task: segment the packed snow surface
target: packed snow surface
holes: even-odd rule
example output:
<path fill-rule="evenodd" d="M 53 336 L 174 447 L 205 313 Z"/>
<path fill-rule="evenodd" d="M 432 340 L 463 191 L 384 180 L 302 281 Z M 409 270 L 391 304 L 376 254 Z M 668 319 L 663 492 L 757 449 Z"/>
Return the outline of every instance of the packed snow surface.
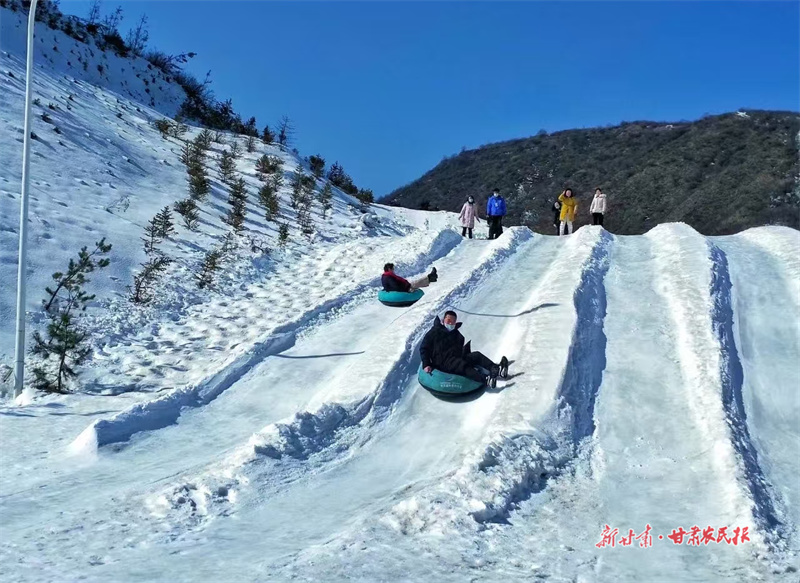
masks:
<path fill-rule="evenodd" d="M 454 215 L 372 206 L 367 210 L 337 189 L 329 216 L 314 208 L 314 235 L 293 234 L 284 249 L 277 244 L 277 221 L 267 221 L 255 201 L 255 160 L 264 152 L 283 159 L 286 176 L 306 163 L 289 151 L 259 143 L 236 162 L 250 192 L 245 234 L 212 290 L 199 290 L 193 277 L 205 253 L 223 242 L 227 192 L 212 170 L 212 192 L 195 233 L 180 226 L 163 248 L 175 260 L 151 305 L 131 305 L 127 288 L 144 257 L 141 228 L 159 209 L 187 196 L 180 139 L 162 137 L 151 123 L 176 107 L 177 89 L 165 86 L 152 103 L 126 91 L 142 63 L 123 61 L 114 79 L 81 77 L 64 62 L 65 46 L 97 64 L 83 46 L 44 28 L 45 39 L 62 47 L 57 58 L 39 48 L 34 128 L 28 310 L 31 328 L 42 329 L 42 290 L 80 247 L 105 237 L 114 245 L 109 268 L 93 273 L 90 291 L 98 296 L 86 314 L 94 354 L 72 395 L 48 396 L 27 390 L 21 398 L 0 400 L 0 582 L 487 581 L 637 582 L 642 581 L 798 581 L 800 505 L 800 232 L 767 226 L 731 236 L 708 238 L 681 224 L 660 225 L 644 236 L 616 236 L 595 226 L 558 239 L 511 227 L 496 241 L 461 239 Z M 12 355 L 24 63 L 20 16 L 0 8 L 0 156 L 0 362 L 9 363 Z M 421 337 L 446 309 L 458 311 L 466 339 L 492 359 L 511 358 L 511 376 L 489 389 L 455 400 L 441 400 L 417 384 Z M 377 301 L 382 265 L 389 260 L 409 279 L 437 267 L 440 277 L 411 308 L 388 308 Z M 295 220 L 284 184 L 279 222 Z M 237 138 L 228 134 L 209 151 L 212 161 Z"/>

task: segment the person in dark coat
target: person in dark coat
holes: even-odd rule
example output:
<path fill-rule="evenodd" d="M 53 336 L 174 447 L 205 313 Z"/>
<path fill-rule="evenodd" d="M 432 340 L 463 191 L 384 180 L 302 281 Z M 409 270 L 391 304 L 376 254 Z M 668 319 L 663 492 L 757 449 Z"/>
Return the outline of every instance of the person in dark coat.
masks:
<path fill-rule="evenodd" d="M 461 323 L 457 322 L 457 314 L 453 311 L 446 311 L 442 320 L 437 316 L 432 327 L 426 334 L 422 341 L 420 348 L 420 354 L 424 371 L 431 374 L 434 369 L 447 373 L 466 377 L 477 382 L 486 382 L 490 379 L 495 379 L 501 373 L 501 369 L 505 369 L 503 376 L 507 375 L 508 361 L 504 355 L 500 364 L 496 364 L 480 352 L 473 352 L 460 331 Z"/>
<path fill-rule="evenodd" d="M 556 231 L 556 235 L 560 235 L 560 225 L 561 203 L 556 199 L 552 207 L 552 211 L 554 214 L 554 221 L 553 225 L 554 225 Z"/>
<path fill-rule="evenodd" d="M 384 272 L 381 278 L 383 289 L 388 292 L 409 292 L 414 291 L 420 288 L 427 287 L 432 283 L 436 282 L 438 278 L 437 270 L 434 266 L 428 275 L 418 280 L 411 282 L 395 274 L 393 263 L 387 263 L 384 267 Z"/>
<path fill-rule="evenodd" d="M 487 222 L 489 226 L 489 230 L 488 239 L 496 239 L 503 233 L 502 224 L 502 220 L 507 211 L 505 199 L 500 195 L 499 191 L 496 187 L 487 202 Z"/>

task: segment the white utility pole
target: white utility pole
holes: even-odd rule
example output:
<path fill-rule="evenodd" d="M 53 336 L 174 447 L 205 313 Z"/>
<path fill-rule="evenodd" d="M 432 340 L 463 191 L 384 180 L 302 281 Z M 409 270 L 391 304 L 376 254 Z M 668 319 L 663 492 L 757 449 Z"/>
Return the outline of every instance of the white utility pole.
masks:
<path fill-rule="evenodd" d="M 18 396 L 23 391 L 26 323 L 26 267 L 27 245 L 27 219 L 29 203 L 31 118 L 32 84 L 34 43 L 35 13 L 38 0 L 31 0 L 28 20 L 26 85 L 24 123 L 23 152 L 19 251 L 16 326 L 14 397 Z"/>

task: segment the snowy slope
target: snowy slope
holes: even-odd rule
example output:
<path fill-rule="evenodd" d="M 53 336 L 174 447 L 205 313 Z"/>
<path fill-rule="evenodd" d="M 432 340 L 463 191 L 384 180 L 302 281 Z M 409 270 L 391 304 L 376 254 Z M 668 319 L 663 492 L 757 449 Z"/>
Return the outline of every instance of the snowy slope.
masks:
<path fill-rule="evenodd" d="M 88 312 L 95 354 L 80 377 L 80 393 L 67 396 L 30 395 L 16 402 L 0 401 L 0 581 L 414 581 L 797 581 L 800 549 L 800 382 L 800 233 L 767 226 L 728 237 L 706 238 L 682 224 L 662 225 L 643 236 L 621 237 L 591 226 L 559 239 L 512 227 L 498 241 L 464 240 L 453 230 L 454 216 L 373 206 L 365 215 L 337 190 L 332 217 L 323 220 L 316 206 L 314 237 L 293 234 L 286 250 L 277 249 L 276 228 L 255 205 L 255 159 L 265 152 L 283 158 L 287 174 L 303 162 L 287 152 L 260 144 L 237 162 L 251 192 L 246 233 L 271 247 L 265 256 L 243 244 L 223 267 L 217 290 L 199 291 L 191 277 L 206 251 L 222 243 L 227 194 L 212 170 L 213 191 L 196 234 L 180 227 L 163 249 L 177 260 L 150 307 L 134 307 L 126 298 L 132 274 L 143 259 L 141 228 L 161 208 L 187 195 L 180 140 L 163 138 L 151 125 L 174 101 L 166 94 L 154 109 L 132 100 L 116 84 L 95 85 L 37 54 L 36 90 L 54 123 L 34 122 L 29 308 L 32 327 L 40 326 L 39 303 L 48 278 L 83 246 L 106 236 L 114 246 L 110 268 L 91 277 L 98 299 Z M 3 10 L 1 43 L 17 34 L 9 53 L 0 53 L 0 195 L 0 362 L 11 356 L 24 68 L 17 28 Z M 474 349 L 513 360 L 511 379 L 457 402 L 438 399 L 417 385 L 418 345 L 436 314 L 457 309 Z M 421 275 L 434 263 L 441 274 L 419 303 L 403 310 L 377 303 L 380 268 L 391 260 L 405 276 Z M 693 528 L 748 529 L 749 541 L 688 543 Z M 653 546 L 621 543 L 631 530 L 640 536 L 649 524 Z M 613 546 L 598 546 L 605 525 L 618 530 Z M 281 193 L 282 220 L 294 223 L 285 188 Z M 211 148 L 212 159 L 230 146 L 231 135 Z M 681 545 L 667 538 L 680 527 L 688 533 Z"/>
<path fill-rule="evenodd" d="M 37 22 L 35 33 L 35 52 L 34 57 L 37 73 L 55 72 L 66 75 L 76 80 L 105 89 L 117 95 L 154 108 L 165 115 L 174 116 L 186 97 L 184 90 L 172 79 L 141 57 L 131 56 L 123 58 L 111 51 L 100 49 L 93 38 L 89 37 L 86 42 L 81 42 L 69 36 L 60 30 L 51 29 L 44 22 Z M 14 55 L 24 62 L 26 50 L 27 14 L 0 7 L 0 51 Z M 24 80 L 24 74 L 20 76 L 17 70 L 3 66 L 2 74 L 7 77 L 9 71 L 18 79 Z M 45 91 L 41 96 L 43 102 L 54 97 Z"/>

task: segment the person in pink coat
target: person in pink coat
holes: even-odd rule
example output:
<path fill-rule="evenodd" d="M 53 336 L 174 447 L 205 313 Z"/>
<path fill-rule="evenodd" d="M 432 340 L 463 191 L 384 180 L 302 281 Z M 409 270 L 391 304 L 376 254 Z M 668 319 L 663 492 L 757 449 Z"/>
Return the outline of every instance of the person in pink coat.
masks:
<path fill-rule="evenodd" d="M 467 201 L 462 208 L 459 217 L 462 227 L 462 237 L 466 236 L 468 235 L 471 240 L 473 237 L 473 231 L 475 220 L 480 220 L 477 215 L 477 208 L 473 197 L 469 196 Z"/>

